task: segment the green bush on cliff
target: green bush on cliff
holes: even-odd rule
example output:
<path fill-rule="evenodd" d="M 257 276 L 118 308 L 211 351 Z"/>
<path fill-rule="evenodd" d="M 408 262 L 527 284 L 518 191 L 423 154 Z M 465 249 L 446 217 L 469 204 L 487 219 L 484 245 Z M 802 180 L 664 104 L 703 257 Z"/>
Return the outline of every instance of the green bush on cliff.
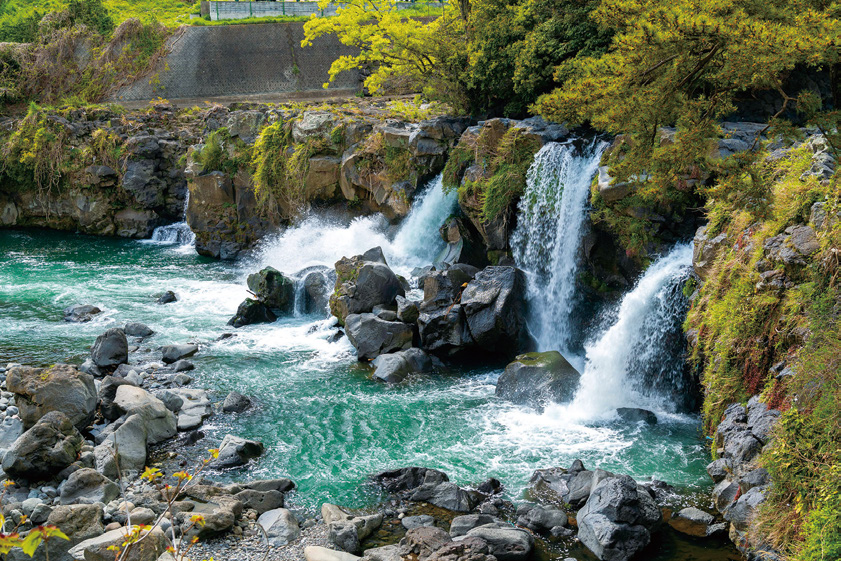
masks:
<path fill-rule="evenodd" d="M 8 137 L 2 149 L 2 173 L 13 188 L 21 190 L 34 189 L 43 192 L 50 192 L 61 188 L 65 175 L 73 170 L 73 159 L 67 147 L 68 134 L 65 128 L 58 122 L 49 118 L 48 114 L 35 104 L 31 104 L 28 113 L 20 123 L 16 131 Z"/>
<path fill-rule="evenodd" d="M 760 154 L 741 176 L 731 175 L 710 191 L 708 237 L 724 232 L 727 238 L 686 320 L 686 327 L 698 334 L 692 358 L 702 369 L 701 379 L 705 387 L 704 424 L 708 433 L 712 433 L 729 403 L 745 401 L 758 392 L 769 406 L 785 411 L 771 446 L 760 455 L 760 463 L 769 470 L 773 483 L 756 525 L 757 540 L 767 539 L 796 561 L 820 561 L 837 558 L 841 541 L 839 465 L 841 461 L 841 338 L 839 330 L 841 220 L 833 219 L 841 209 L 841 193 L 835 176 L 829 182 L 804 173 L 811 168 L 812 154 L 806 146 L 773 161 Z M 769 270 L 768 262 L 763 264 L 765 240 L 794 225 L 807 222 L 814 202 L 824 201 L 827 218 L 819 234 L 820 248 L 804 265 L 769 264 L 782 272 L 791 284 L 787 289 L 763 285 L 759 270 Z M 776 378 L 770 367 L 784 359 L 795 375 Z"/>

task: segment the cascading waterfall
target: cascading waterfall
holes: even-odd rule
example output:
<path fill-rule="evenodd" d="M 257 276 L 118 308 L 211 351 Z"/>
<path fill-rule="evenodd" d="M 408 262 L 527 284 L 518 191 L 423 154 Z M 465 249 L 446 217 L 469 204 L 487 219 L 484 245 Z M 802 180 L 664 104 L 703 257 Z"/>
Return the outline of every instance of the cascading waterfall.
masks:
<path fill-rule="evenodd" d="M 692 244 L 681 244 L 652 264 L 634 288 L 621 301 L 612 324 L 590 343 L 585 345 L 586 361 L 579 390 L 567 410 L 583 416 L 592 417 L 611 413 L 618 407 L 642 407 L 659 410 L 672 410 L 663 399 L 663 393 L 670 391 L 676 394 L 686 393 L 685 379 L 681 356 L 676 347 L 682 344 L 680 325 L 687 303 L 681 289 L 687 277 L 692 259 Z"/>
<path fill-rule="evenodd" d="M 576 363 L 570 349 L 573 330 L 572 316 L 579 251 L 591 182 L 607 143 L 595 140 L 582 150 L 571 144 L 547 143 L 536 155 L 527 175 L 527 187 L 519 205 L 518 224 L 510 242 L 517 265 L 529 274 L 529 299 L 532 303 L 529 327 L 541 350 L 559 350 Z"/>
<path fill-rule="evenodd" d="M 149 241 L 162 244 L 169 244 L 190 247 L 195 246 L 195 235 L 190 228 L 186 221 L 186 212 L 189 201 L 189 189 L 185 195 L 184 208 L 182 215 L 182 221 L 175 223 L 155 228 Z"/>
<path fill-rule="evenodd" d="M 322 217 L 309 217 L 298 226 L 288 229 L 276 238 L 264 245 L 259 259 L 262 266 L 272 266 L 288 274 L 295 274 L 308 267 L 322 265 L 332 269 L 336 261 L 344 256 L 358 255 L 375 246 L 381 247 L 391 267 L 400 274 L 406 275 L 415 267 L 429 265 L 444 245 L 437 230 L 456 207 L 456 193 L 444 193 L 439 174 L 417 197 L 409 214 L 403 221 L 394 237 L 390 239 L 387 233 L 388 225 L 379 215 L 356 218 L 348 224 L 336 223 Z"/>

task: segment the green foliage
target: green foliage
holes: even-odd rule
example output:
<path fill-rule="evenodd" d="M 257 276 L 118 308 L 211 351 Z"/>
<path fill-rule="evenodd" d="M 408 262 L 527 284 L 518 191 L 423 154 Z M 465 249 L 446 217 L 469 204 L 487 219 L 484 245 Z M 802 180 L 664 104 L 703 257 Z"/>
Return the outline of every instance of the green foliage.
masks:
<path fill-rule="evenodd" d="M 612 35 L 608 29 L 598 27 L 588 16 L 598 4 L 596 0 L 478 0 L 472 3 L 467 27 L 470 31 L 467 42 L 469 53 L 465 73 L 467 110 L 473 113 L 498 113 L 517 116 L 526 113 L 528 106 L 557 86 L 555 72 L 560 77 L 571 59 L 582 56 L 598 56 L 606 51 Z"/>
<path fill-rule="evenodd" d="M 792 151 L 782 159 L 770 160 L 761 153 L 741 175 L 728 176 L 726 181 L 711 190 L 709 235 L 726 233 L 728 246 L 718 252 L 713 268 L 686 320 L 686 328 L 696 331 L 698 339 L 692 358 L 703 370 L 701 377 L 706 389 L 704 412 L 706 430 L 711 434 L 728 404 L 742 401 L 760 392 L 765 402 L 786 412 L 775 429 L 774 443 L 761 454 L 760 461 L 769 471 L 773 482 L 757 522 L 758 540 L 768 540 L 794 561 L 823 561 L 837 558 L 841 552 L 841 481 L 838 467 L 841 463 L 841 334 L 838 323 L 841 289 L 838 285 L 841 241 L 841 221 L 828 217 L 819 232 L 820 249 L 804 266 L 784 271 L 788 279 L 797 283 L 784 290 L 762 287 L 758 264 L 763 257 L 763 242 L 792 225 L 808 221 L 813 202 L 824 201 L 827 217 L 839 216 L 841 197 L 836 177 L 824 182 L 803 173 L 811 167 L 812 153 L 806 146 Z M 768 368 L 783 358 L 796 374 L 777 381 Z"/>
<path fill-rule="evenodd" d="M 465 144 L 458 144 L 451 150 L 444 168 L 442 178 L 442 185 L 445 192 L 450 192 L 459 188 L 465 171 L 476 160 L 476 152 L 474 148 Z"/>
<path fill-rule="evenodd" d="M 114 21 L 110 14 L 103 4 L 102 0 L 71 0 L 68 5 L 67 10 L 71 21 L 75 24 L 82 24 L 102 35 L 106 35 L 111 33 L 115 26 Z"/>
<path fill-rule="evenodd" d="M 526 175 L 535 154 L 539 149 L 541 145 L 540 141 L 523 133 L 521 129 L 511 128 L 503 136 L 494 151 L 487 155 L 487 170 L 490 176 L 482 182 L 482 213 L 485 220 L 490 221 L 498 217 L 518 199 L 525 190 L 526 182 Z"/>
<path fill-rule="evenodd" d="M 72 161 L 66 149 L 67 137 L 66 129 L 54 120 L 49 119 L 47 113 L 35 104 L 31 104 L 27 115 L 20 123 L 16 131 L 9 136 L 2 149 L 2 170 L 8 184 L 17 189 L 36 189 L 42 192 L 49 192 L 61 188 L 65 175 L 72 170 Z"/>

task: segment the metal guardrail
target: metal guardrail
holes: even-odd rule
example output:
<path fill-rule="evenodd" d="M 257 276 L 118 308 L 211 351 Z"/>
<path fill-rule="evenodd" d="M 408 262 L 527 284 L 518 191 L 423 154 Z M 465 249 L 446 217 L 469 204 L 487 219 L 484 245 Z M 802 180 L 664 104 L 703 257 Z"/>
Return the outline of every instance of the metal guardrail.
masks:
<path fill-rule="evenodd" d="M 308 1 L 296 1 L 292 2 L 268 0 L 201 0 L 201 16 L 209 17 L 212 21 L 284 16 L 336 16 L 336 5 L 332 4 L 323 10 L 319 8 L 318 2 Z M 394 2 L 399 9 L 426 9 L 430 16 L 439 14 L 446 4 L 439 2 Z"/>

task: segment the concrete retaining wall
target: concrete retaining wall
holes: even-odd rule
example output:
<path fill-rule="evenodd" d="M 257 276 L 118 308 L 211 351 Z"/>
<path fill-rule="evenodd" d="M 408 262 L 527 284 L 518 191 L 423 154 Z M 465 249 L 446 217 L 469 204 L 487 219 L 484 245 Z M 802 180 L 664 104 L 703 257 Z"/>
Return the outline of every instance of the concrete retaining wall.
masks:
<path fill-rule="evenodd" d="M 201 16 L 209 16 L 212 21 L 234 19 L 242 19 L 254 17 L 297 16 L 309 16 L 315 14 L 321 16 L 331 16 L 336 15 L 336 5 L 332 4 L 323 10 L 319 9 L 317 2 L 251 1 L 247 0 L 237 1 L 227 1 L 201 0 Z M 411 8 L 420 8 L 429 10 L 431 15 L 442 9 L 443 4 L 434 2 L 396 2 L 397 7 L 402 9 Z"/>
<path fill-rule="evenodd" d="M 355 54 L 355 49 L 343 45 L 333 36 L 319 38 L 306 48 L 300 46 L 303 36 L 303 21 L 289 23 L 195 27 L 185 27 L 169 40 L 170 53 L 160 64 L 154 73 L 120 90 L 112 97 L 112 101 L 128 101 L 149 100 L 161 97 L 169 99 L 184 99 L 323 91 L 322 84 L 327 81 L 329 67 L 339 56 Z M 341 74 L 330 88 L 338 90 L 359 90 L 361 81 L 360 73 L 348 71 Z"/>

